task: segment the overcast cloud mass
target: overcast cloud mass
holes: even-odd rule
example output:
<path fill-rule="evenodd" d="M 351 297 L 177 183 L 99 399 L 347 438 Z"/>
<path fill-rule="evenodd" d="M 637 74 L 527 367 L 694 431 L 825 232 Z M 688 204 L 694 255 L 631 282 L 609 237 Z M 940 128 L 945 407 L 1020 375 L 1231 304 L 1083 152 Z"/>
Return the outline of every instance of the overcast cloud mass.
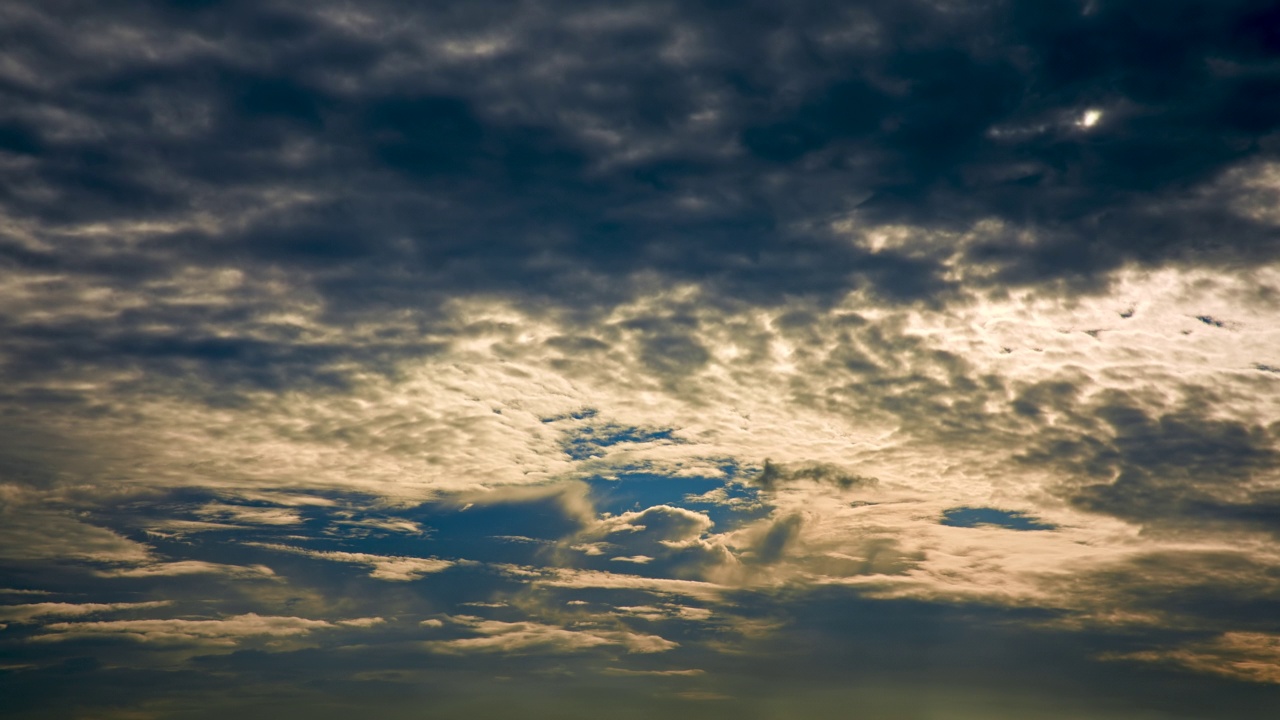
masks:
<path fill-rule="evenodd" d="M 76 2 L 0 2 L 0 714 L 15 718 L 668 718 L 944 720 L 1244 720 L 1280 717 L 1280 9 L 1262 0 L 932 0 L 741 2 Z"/>

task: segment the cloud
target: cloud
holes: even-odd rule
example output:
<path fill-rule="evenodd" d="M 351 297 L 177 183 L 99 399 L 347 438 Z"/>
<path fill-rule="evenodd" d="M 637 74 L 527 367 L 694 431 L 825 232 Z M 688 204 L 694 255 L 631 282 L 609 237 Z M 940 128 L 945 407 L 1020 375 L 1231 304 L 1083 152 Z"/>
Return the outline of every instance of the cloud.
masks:
<path fill-rule="evenodd" d="M 654 558 L 642 555 L 637 555 L 635 556 L 625 557 L 621 556 L 610 558 L 611 562 L 625 562 L 639 564 L 645 564 L 653 561 Z"/>
<path fill-rule="evenodd" d="M 534 585 L 578 589 L 631 589 L 645 591 L 660 595 L 677 595 L 705 601 L 714 601 L 731 589 L 725 586 L 703 581 L 647 577 L 590 570 L 557 569 L 544 576 L 539 574 L 533 581 Z"/>
<path fill-rule="evenodd" d="M 681 605 L 673 603 L 661 603 L 660 605 L 622 606 L 615 608 L 616 613 L 627 616 L 657 622 L 673 619 L 700 621 L 709 620 L 714 614 L 712 610 L 705 608 Z"/>
<path fill-rule="evenodd" d="M 657 505 L 638 511 L 632 511 L 604 517 L 571 539 L 571 547 L 583 553 L 582 560 L 587 562 L 609 554 L 608 563 L 623 563 L 650 568 L 650 572 L 680 578 L 722 580 L 736 566 L 736 560 L 726 547 L 707 536 L 714 523 L 704 513 L 669 505 Z"/>
<path fill-rule="evenodd" d="M 238 489 L 233 495 L 234 499 L 244 501 L 268 503 L 272 505 L 291 507 L 333 507 L 338 503 L 330 498 L 318 496 L 266 490 L 262 491 L 246 489 Z M 212 504 L 204 507 L 201 511 L 218 507 Z"/>
<path fill-rule="evenodd" d="M 1230 632 L 1208 640 L 1177 648 L 1107 655 L 1105 659 L 1135 661 L 1177 665 L 1195 672 L 1222 676 L 1233 679 L 1259 683 L 1280 684 L 1280 636 L 1262 633 Z"/>
<path fill-rule="evenodd" d="M 630 653 L 652 653 L 665 652 L 679 645 L 656 635 L 645 635 L 622 630 L 588 629 L 577 630 L 531 622 L 503 622 L 464 616 L 457 616 L 451 619 L 467 630 L 480 636 L 427 642 L 426 646 L 435 652 L 456 653 L 494 653 L 515 654 L 531 652 L 546 653 L 573 653 L 603 646 L 620 646 Z"/>
<path fill-rule="evenodd" d="M 427 532 L 419 523 L 409 520 L 394 518 L 370 518 L 366 517 L 354 520 L 336 520 L 335 524 L 344 526 L 360 528 L 368 528 L 381 531 L 414 535 L 422 535 Z"/>
<path fill-rule="evenodd" d="M 1255 459 L 1235 481 L 1252 484 L 1241 503 L 1265 510 L 1271 394 L 1259 390 L 1267 375 L 1247 369 L 1222 371 L 1230 357 L 1267 357 L 1275 339 L 1266 333 L 1207 327 L 1196 315 L 1229 318 L 1247 328 L 1262 328 L 1273 307 L 1258 288 L 1277 285 L 1274 271 L 1262 269 L 1239 279 L 1193 269 L 1127 276 L 1111 291 L 1066 302 L 1052 293 L 994 297 L 936 309 L 878 307 L 859 294 L 828 308 L 798 300 L 783 310 L 719 305 L 700 287 L 658 291 L 622 306 L 589 328 L 613 349 L 583 364 L 538 339 L 582 331 L 570 317 L 530 312 L 496 301 L 454 304 L 459 362 L 406 366 L 398 378 L 369 375 L 356 403 L 344 394 L 265 395 L 241 408 L 213 408 L 172 398 L 132 402 L 133 419 L 165 438 L 137 457 L 153 484 L 207 484 L 230 497 L 255 483 L 300 495 L 351 490 L 403 508 L 425 499 L 466 513 L 548 511 L 547 538 L 601 551 L 565 563 L 613 583 L 611 557 L 653 557 L 650 563 L 626 568 L 650 577 L 638 581 L 690 580 L 727 588 L 780 582 L 853 584 L 886 597 L 977 597 L 1014 602 L 1045 601 L 1043 557 L 1083 571 L 1160 538 L 1135 539 L 1137 511 L 1119 502 L 1110 513 L 1068 501 L 1094 477 L 1072 447 L 1096 448 L 1105 462 L 1156 462 L 1109 453 L 1141 443 L 1106 420 L 1116 408 L 1135 407 L 1157 435 L 1168 430 L 1171 447 L 1191 447 L 1188 433 L 1204 418 L 1224 442 L 1238 436 Z M 765 475 L 765 460 L 778 476 L 767 493 L 768 517 L 723 525 L 715 507 L 679 508 L 679 500 L 601 520 L 584 477 L 641 471 L 677 478 L 720 478 L 741 488 L 748 478 Z M 652 376 L 640 355 L 646 324 L 680 320 L 713 352 L 702 371 L 682 378 L 678 392 Z M 940 524 L 946 511 L 959 507 L 1015 508 L 1059 529 L 1032 540 Z M 669 434 L 670 439 L 600 445 L 598 456 L 575 459 L 564 450 L 565 438 L 583 427 Z M 399 548 L 350 554 L 377 573 L 376 557 L 397 557 Z M 111 419 L 95 418 L 96 433 L 111 435 Z M 326 510 L 268 507 L 320 517 Z M 384 576 L 421 576 L 403 567 Z M 429 462 L 416 448 L 431 447 Z"/>
<path fill-rule="evenodd" d="M 781 559 L 788 545 L 792 544 L 799 535 L 804 519 L 803 515 L 797 514 L 792 514 L 777 519 L 763 532 L 749 550 L 755 560 L 766 564 L 775 562 Z"/>
<path fill-rule="evenodd" d="M 25 623 L 49 617 L 60 617 L 90 615 L 114 612 L 149 609 L 166 606 L 169 601 L 151 601 L 132 603 L 73 603 L 51 602 L 15 605 L 0 605 L 0 620 Z"/>
<path fill-rule="evenodd" d="M 426 575 L 443 571 L 455 565 L 454 561 L 431 558 L 400 556 L 390 556 L 340 551 L 321 551 L 270 543 L 249 542 L 244 544 L 274 551 L 301 555 L 322 560 L 363 565 L 371 568 L 370 577 L 380 580 L 406 582 L 416 580 Z"/>
<path fill-rule="evenodd" d="M 594 520 L 594 508 L 587 496 L 588 488 L 584 483 L 570 481 L 545 484 L 523 484 L 515 486 L 505 486 L 461 493 L 449 498 L 449 502 L 465 510 L 472 506 L 486 507 L 493 506 L 516 506 L 549 503 L 563 515 L 562 521 L 570 527 L 589 523 Z"/>
<path fill-rule="evenodd" d="M 200 516 L 217 520 L 229 521 L 254 525 L 284 526 L 301 524 L 303 520 L 300 514 L 293 510 L 277 508 L 231 505 L 220 503 L 210 503 L 198 508 L 195 512 Z"/>
<path fill-rule="evenodd" d="M 115 637 L 145 643 L 234 647 L 244 639 L 255 638 L 288 638 L 305 635 L 322 630 L 331 630 L 345 626 L 367 627 L 378 618 L 357 618 L 350 620 L 333 622 L 285 616 L 261 616 L 252 612 L 240 615 L 214 620 L 164 619 L 50 623 L 42 627 L 42 634 L 35 637 L 42 641 L 65 641 L 94 637 Z"/>
<path fill-rule="evenodd" d="M 1118 627 L 1149 628 L 1176 628 L 1188 633 L 1265 632 L 1270 627 L 1271 607 L 1280 597 L 1280 584 L 1274 575 L 1280 561 L 1271 550 L 1258 551 L 1267 541 L 1252 546 L 1248 543 L 1201 544 L 1156 550 L 1137 549 L 1073 573 L 1046 577 L 1043 582 L 1057 606 L 1068 612 L 1055 619 L 1054 624 L 1075 629 Z"/>
<path fill-rule="evenodd" d="M 834 465 L 823 463 L 799 464 L 792 466 L 779 466 L 766 459 L 761 471 L 754 481 L 765 490 L 772 490 L 782 484 L 806 481 L 822 484 L 830 484 L 842 489 L 874 486 L 878 481 L 873 478 L 850 473 Z"/>
<path fill-rule="evenodd" d="M 546 595 L 632 601 L 602 623 L 675 621 L 666 599 L 692 597 L 726 615 L 750 605 L 770 632 L 787 632 L 771 612 L 813 592 L 898 602 L 1037 608 L 1074 630 L 1186 623 L 1219 639 L 1181 645 L 1184 668 L 1266 653 L 1278 517 L 1280 306 L 1274 13 L 1253 2 L 834 3 L 637 5 L 605 11 L 548 0 L 501 7 L 329 3 L 144 6 L 133 9 L 13 7 L 0 79 L 10 94 L 0 119 L 0 485 L 0 559 L 6 577 L 70 592 L 138 584 L 183 598 L 195 576 L 218 574 L 220 620 L 69 622 L 53 634 L 172 638 L 296 637 L 326 626 L 285 622 L 293 604 L 414 618 L 477 602 L 507 602 L 502 620 L 456 620 L 432 647 L 440 653 L 634 651 L 672 641 L 539 615 Z M 330 565 L 292 578 L 242 558 L 263 550 L 367 568 L 370 580 L 406 582 L 454 568 L 477 569 L 475 581 L 348 591 L 367 580 Z M 645 475 L 683 488 L 663 498 L 644 488 L 615 507 L 602 485 Z M 322 534 L 342 535 L 342 551 L 302 548 Z M 406 555 L 421 541 L 439 555 L 488 563 Z M 1220 584 L 1184 581 L 1179 562 Z M 964 511 L 1005 514 L 983 524 Z"/>
<path fill-rule="evenodd" d="M 155 577 L 169 577 L 204 574 L 215 574 L 241 579 L 252 579 L 276 576 L 273 570 L 264 565 L 241 566 L 194 560 L 179 560 L 181 561 L 152 563 L 134 567 L 114 568 L 94 571 L 94 574 L 100 577 L 138 578 Z"/>
<path fill-rule="evenodd" d="M 648 676 L 669 677 L 694 677 L 704 675 L 705 671 L 698 669 L 643 670 L 634 670 L 623 668 L 605 668 L 599 672 L 606 675 L 628 677 L 644 677 Z"/>
<path fill-rule="evenodd" d="M 1187 410 L 1150 417 L 1140 408 L 1119 402 L 1098 409 L 1114 435 L 1090 448 L 1079 446 L 1076 462 L 1080 476 L 1111 476 L 1110 482 L 1085 484 L 1069 491 L 1071 502 L 1082 508 L 1148 523 L 1194 523 L 1203 527 L 1218 524 L 1234 527 L 1249 525 L 1280 533 L 1280 497 L 1266 484 L 1255 482 L 1280 469 L 1280 455 L 1276 438 L 1265 425 L 1213 418 L 1203 411 Z"/>
<path fill-rule="evenodd" d="M 782 10 L 783 21 L 757 24 L 696 6 L 644 13 L 665 21 L 600 24 L 575 7 L 516 10 L 496 28 L 480 12 L 458 20 L 431 9 L 368 8 L 359 24 L 335 6 L 236 10 L 234 36 L 213 31 L 199 10 L 94 17 L 112 31 L 95 35 L 51 12 L 25 12 L 11 81 L 45 99 L 17 102 L 5 113 L 5 147 L 28 190 L 5 199 L 6 252 L 15 266 L 6 366 L 31 382 L 84 374 L 121 378 L 143 368 L 172 391 L 252 393 L 295 387 L 341 390 L 374 373 L 456 347 L 458 330 L 436 321 L 459 298 L 540 299 L 556 308 L 611 308 L 661 287 L 700 283 L 712 297 L 775 307 L 799 296 L 830 303 L 855 290 L 894 302 L 950 300 L 956 292 L 956 252 L 976 284 L 1043 286 L 1066 277 L 1094 287 L 1126 265 L 1265 263 L 1277 257 L 1272 224 L 1249 207 L 1228 211 L 1212 196 L 1243 188 L 1266 198 L 1275 116 L 1262 42 L 1239 4 L 1202 11 L 1201 21 L 1156 29 L 1128 2 L 1083 17 L 1069 2 L 1030 10 L 982 6 L 960 16 L 927 3 L 862 8 L 855 22 L 840 8 Z M 677 315 L 633 329 L 636 354 L 646 372 L 674 383 L 707 372 L 717 348 Z M 587 339 L 572 356 L 617 346 L 586 327 L 567 327 L 547 338 Z M 969 235 L 963 245 L 869 242 L 907 228 L 909 237 Z M 291 27 L 300 43 L 288 51 L 254 30 L 271 18 Z M 1109 49 L 1158 38 L 1159 61 L 1140 61 Z M 863 243 L 831 230 L 850 223 Z M 145 57 L 126 36 L 156 50 Z M 608 99 L 590 88 L 615 87 Z"/>
<path fill-rule="evenodd" d="M 148 547 L 108 529 L 80 521 L 65 514 L 26 508 L 2 507 L 0 511 L 4 521 L 0 526 L 0 558 L 17 562 L 82 561 L 118 563 L 141 563 L 151 559 Z"/>
<path fill-rule="evenodd" d="M 643 545 L 681 544 L 698 538 L 711 528 L 713 522 L 705 515 L 695 511 L 668 505 L 657 505 L 641 511 L 628 512 L 603 519 L 588 534 L 608 538 L 610 542 L 626 539 L 630 544 Z"/>
<path fill-rule="evenodd" d="M 233 524 L 213 522 L 176 519 L 166 519 L 149 523 L 145 529 L 148 534 L 163 538 L 180 537 L 195 533 L 203 532 L 237 530 L 243 526 Z"/>

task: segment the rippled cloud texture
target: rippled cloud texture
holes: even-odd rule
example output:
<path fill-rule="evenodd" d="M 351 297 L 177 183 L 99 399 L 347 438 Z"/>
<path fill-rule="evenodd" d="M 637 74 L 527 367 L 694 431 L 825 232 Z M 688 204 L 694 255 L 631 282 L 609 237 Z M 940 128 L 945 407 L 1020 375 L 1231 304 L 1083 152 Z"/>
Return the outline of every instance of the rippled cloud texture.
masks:
<path fill-rule="evenodd" d="M 596 3 L 49 2 L 0 4 L 0 697 L 10 718 L 512 718 L 1245 719 L 1280 715 L 1280 14 L 1272 2 L 1151 0 Z"/>

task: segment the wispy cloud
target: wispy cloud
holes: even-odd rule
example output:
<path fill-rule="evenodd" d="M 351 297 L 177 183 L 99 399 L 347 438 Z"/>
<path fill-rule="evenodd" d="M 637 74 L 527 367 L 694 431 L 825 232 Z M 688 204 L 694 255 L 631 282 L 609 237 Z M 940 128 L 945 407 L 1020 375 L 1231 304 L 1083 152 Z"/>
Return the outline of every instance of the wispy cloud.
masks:
<path fill-rule="evenodd" d="M 409 581 L 416 580 L 426 575 L 443 571 L 455 565 L 454 561 L 429 558 L 398 556 L 387 556 L 365 553 L 357 553 L 341 551 L 320 551 L 269 543 L 244 543 L 248 545 L 285 553 L 295 554 L 328 561 L 363 565 L 371 568 L 370 577 L 387 581 Z"/>
<path fill-rule="evenodd" d="M 0 605 L 0 620 L 27 623 L 43 618 L 94 615 L 116 612 L 152 609 L 169 605 L 168 600 L 131 603 L 74 603 L 52 602 L 12 605 Z"/>
<path fill-rule="evenodd" d="M 478 636 L 426 642 L 426 647 L 435 652 L 456 653 L 573 653 L 603 646 L 619 646 L 632 653 L 660 653 L 676 648 L 678 644 L 656 635 L 639 634 L 624 630 L 599 629 L 595 628 L 572 629 L 532 622 L 505 622 L 486 620 L 469 616 L 456 616 L 450 620 Z"/>
<path fill-rule="evenodd" d="M 148 643 L 181 645 L 186 644 L 234 647 L 244 638 L 286 638 L 345 627 L 366 627 L 375 622 L 377 618 L 358 618 L 333 622 L 285 616 L 261 616 L 254 613 L 218 619 L 162 619 L 51 623 L 41 627 L 43 633 L 34 637 L 42 641 L 66 641 L 91 637 L 108 636 Z"/>
<path fill-rule="evenodd" d="M 183 560 L 170 562 L 159 562 L 130 567 L 120 567 L 95 571 L 96 575 L 103 577 L 131 578 L 164 577 L 206 574 L 214 574 L 246 579 L 274 577 L 275 573 L 268 567 L 264 565 L 241 566 L 193 560 Z"/>

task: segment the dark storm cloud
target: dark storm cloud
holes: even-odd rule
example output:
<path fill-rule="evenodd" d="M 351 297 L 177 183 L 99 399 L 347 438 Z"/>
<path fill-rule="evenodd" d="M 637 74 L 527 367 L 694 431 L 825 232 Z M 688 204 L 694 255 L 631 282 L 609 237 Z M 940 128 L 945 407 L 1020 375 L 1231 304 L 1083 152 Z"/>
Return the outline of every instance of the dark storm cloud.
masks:
<path fill-rule="evenodd" d="M 11 175 L 5 204 L 11 214 L 54 222 L 169 216 L 209 203 L 225 218 L 249 195 L 270 190 L 343 191 L 299 213 L 262 219 L 221 241 L 193 239 L 193 254 L 226 252 L 312 270 L 370 259 L 404 262 L 405 278 L 374 295 L 419 294 L 448 266 L 451 288 L 533 281 L 550 293 L 549 280 L 580 264 L 612 276 L 640 269 L 749 282 L 768 266 L 770 291 L 835 290 L 859 273 L 910 284 L 933 269 L 890 257 L 871 259 L 852 249 L 787 232 L 786 225 L 863 205 L 875 217 L 953 220 L 991 215 L 1046 227 L 1048 238 L 1025 262 L 1044 261 L 1086 232 L 1093 237 L 1074 270 L 1169 256 L 1189 238 L 1162 238 L 1140 248 L 1120 245 L 1121 227 L 1179 218 L 1179 193 L 1237 161 L 1270 155 L 1280 110 L 1267 101 L 1280 81 L 1264 63 L 1278 51 L 1260 20 L 1264 3 L 1110 2 L 1087 14 L 1080 3 L 980 4 L 950 10 L 924 3 L 870 3 L 843 11 L 805 2 L 788 8 L 636 5 L 594 14 L 547 6 L 476 6 L 450 14 L 370 5 L 360 11 L 249 4 L 149 5 L 96 17 L 91 6 L 69 5 L 9 14 L 10 53 L 28 73 L 9 73 L 10 104 L 1 138 L 12 161 L 25 163 L 23 185 L 50 189 L 50 194 L 26 192 Z M 1104 114 L 1087 134 L 1074 123 L 1090 107 Z M 586 129 L 618 135 L 622 148 L 591 142 Z M 699 111 L 716 114 L 705 137 L 689 122 Z M 680 201 L 697 197 L 703 211 L 681 210 Z M 813 193 L 815 180 L 842 188 Z M 1009 250 L 995 245 L 982 250 L 991 258 Z"/>
<path fill-rule="evenodd" d="M 966 250 L 970 261 L 1002 267 L 1001 282 L 1093 276 L 1126 263 L 1274 257 L 1276 229 L 1222 205 L 1236 187 L 1208 185 L 1231 166 L 1276 156 L 1280 81 L 1270 61 L 1279 51 L 1262 2 L 1054 2 L 1030 4 L 821 3 L 724 5 L 644 3 L 601 9 L 484 2 L 444 11 L 387 5 L 139 4 L 126 10 L 76 2 L 10 8 L 0 24 L 9 61 L 0 81 L 6 101 L 0 116 L 0 205 L 9 221 L 0 253 L 13 271 L 63 273 L 70 283 L 125 288 L 190 267 L 278 268 L 298 290 L 317 291 L 331 320 L 394 308 L 428 312 L 447 298 L 477 293 L 543 297 L 581 310 L 622 300 L 646 271 L 670 281 L 693 280 L 753 302 L 800 295 L 829 299 L 861 286 L 895 302 L 947 296 L 940 261 L 958 248 L 872 252 L 830 231 L 835 219 L 961 229 L 984 217 L 1003 220 L 1004 230 L 982 236 Z M 133 337 L 99 327 L 11 327 L 19 367 L 56 355 L 121 354 L 159 365 L 178 355 L 208 367 L 234 355 L 256 385 L 275 387 L 295 377 L 339 384 L 325 348 L 290 349 L 235 337 Z M 696 338 L 659 332 L 645 341 L 644 361 L 664 377 L 688 374 L 707 360 Z M 90 242 L 62 233 L 93 222 L 103 226 Z"/>

